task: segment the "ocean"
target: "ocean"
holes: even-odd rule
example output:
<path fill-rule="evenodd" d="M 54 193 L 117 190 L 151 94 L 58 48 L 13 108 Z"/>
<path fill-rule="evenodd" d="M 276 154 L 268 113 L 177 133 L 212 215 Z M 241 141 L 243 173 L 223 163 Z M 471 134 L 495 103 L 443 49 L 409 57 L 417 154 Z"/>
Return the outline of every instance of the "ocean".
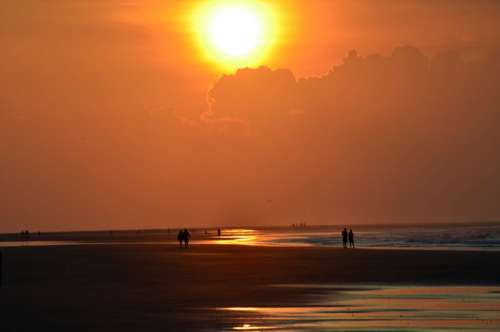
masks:
<path fill-rule="evenodd" d="M 449 225 L 424 224 L 404 226 L 396 225 L 386 225 L 376 226 L 372 225 L 358 226 L 353 226 L 354 237 L 356 247 L 361 248 L 428 249 L 471 250 L 500 250 L 500 224 L 471 224 Z M 244 228 L 224 229 L 220 239 L 214 238 L 217 243 L 252 245 L 283 246 L 342 246 L 341 232 L 343 228 L 338 226 L 309 226 L 307 227 L 275 228 Z"/>

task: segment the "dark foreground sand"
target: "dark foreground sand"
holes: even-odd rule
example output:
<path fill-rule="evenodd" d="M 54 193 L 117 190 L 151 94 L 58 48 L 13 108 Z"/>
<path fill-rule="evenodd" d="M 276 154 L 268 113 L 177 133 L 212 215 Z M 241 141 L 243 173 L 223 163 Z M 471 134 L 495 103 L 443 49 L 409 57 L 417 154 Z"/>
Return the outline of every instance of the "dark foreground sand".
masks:
<path fill-rule="evenodd" d="M 3 248 L 4 276 L 0 296 L 0 331 L 180 331 L 215 330 L 227 326 L 228 313 L 205 310 L 216 307 L 275 306 L 284 305 L 303 305 L 314 288 L 288 287 L 267 287 L 271 284 L 324 284 L 457 285 L 500 285 L 500 252 L 482 252 L 387 250 L 347 250 L 332 248 L 283 248 L 207 245 L 195 245 L 187 250 L 181 250 L 173 245 L 143 244 L 96 244 L 91 245 Z"/>

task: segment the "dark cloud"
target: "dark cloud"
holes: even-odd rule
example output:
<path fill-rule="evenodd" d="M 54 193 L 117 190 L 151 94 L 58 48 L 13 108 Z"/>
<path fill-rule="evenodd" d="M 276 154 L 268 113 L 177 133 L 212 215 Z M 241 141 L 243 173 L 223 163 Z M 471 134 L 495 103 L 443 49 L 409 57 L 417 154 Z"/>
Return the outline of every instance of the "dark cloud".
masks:
<path fill-rule="evenodd" d="M 210 110 L 204 116 L 214 120 L 230 120 L 237 123 L 239 122 L 246 123 L 261 130 L 267 129 L 268 126 L 274 126 L 282 122 L 288 115 L 296 103 L 296 79 L 290 70 L 272 70 L 266 67 L 261 67 L 256 69 L 240 69 L 233 75 L 225 75 L 218 79 L 208 92 L 208 98 Z"/>
<path fill-rule="evenodd" d="M 324 222 L 326 216 L 358 221 L 379 220 L 389 221 L 494 219 L 500 216 L 496 198 L 500 192 L 500 160 L 495 151 L 500 142 L 500 97 L 496 90 L 500 87 L 499 70 L 500 59 L 492 53 L 470 62 L 460 51 L 451 51 L 429 58 L 412 46 L 397 47 L 389 56 L 372 55 L 364 57 L 351 50 L 341 65 L 335 67 L 325 76 L 295 80 L 288 71 L 273 71 L 267 68 L 245 69 L 217 81 L 209 93 L 213 117 L 228 117 L 248 122 L 253 131 L 266 135 L 253 143 L 261 146 L 260 154 L 254 154 L 251 158 L 273 161 L 280 170 L 281 162 L 272 158 L 277 153 L 293 161 L 285 172 L 278 173 L 273 180 L 282 182 L 316 212 L 314 216 Z"/>

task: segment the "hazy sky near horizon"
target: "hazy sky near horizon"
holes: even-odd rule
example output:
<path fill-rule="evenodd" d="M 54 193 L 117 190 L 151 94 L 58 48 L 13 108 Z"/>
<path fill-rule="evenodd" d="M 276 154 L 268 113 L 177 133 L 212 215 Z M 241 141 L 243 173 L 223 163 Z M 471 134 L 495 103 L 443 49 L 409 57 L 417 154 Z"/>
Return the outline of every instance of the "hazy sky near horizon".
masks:
<path fill-rule="evenodd" d="M 185 225 L 229 225 L 262 224 L 451 221 L 491 220 L 500 218 L 500 161 L 495 148 L 500 145 L 499 98 L 500 2 L 484 0 L 294 0 L 273 2 L 280 24 L 280 36 L 261 65 L 272 68 L 242 71 L 227 70 L 205 58 L 195 40 L 189 16 L 204 1 L 182 0 L 52 0 L 7 0 L 0 5 L 0 231 L 171 227 Z"/>

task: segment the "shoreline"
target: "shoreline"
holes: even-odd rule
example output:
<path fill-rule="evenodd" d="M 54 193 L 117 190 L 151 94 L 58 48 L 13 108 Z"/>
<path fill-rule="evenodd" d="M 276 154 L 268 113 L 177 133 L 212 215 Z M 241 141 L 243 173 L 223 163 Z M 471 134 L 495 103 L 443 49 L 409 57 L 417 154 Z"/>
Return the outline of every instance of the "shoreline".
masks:
<path fill-rule="evenodd" d="M 58 246 L 78 246 L 101 245 L 164 245 L 168 246 L 177 245 L 176 240 L 131 240 L 111 239 L 106 241 L 88 240 L 56 240 L 34 239 L 26 240 L 20 239 L 18 240 L 0 240 L 0 250 L 7 248 L 28 247 L 37 248 L 35 247 Z M 396 251 L 421 251 L 444 252 L 450 251 L 453 252 L 500 252 L 500 247 L 471 247 L 449 246 L 432 246 L 358 246 L 355 248 L 346 248 L 345 250 L 359 250 L 377 251 L 381 250 Z M 235 246 L 254 247 L 277 248 L 319 248 L 340 249 L 344 250 L 341 246 L 327 245 L 318 245 L 302 243 L 298 244 L 286 243 L 282 244 L 274 243 L 260 243 L 256 244 L 250 243 L 216 243 L 221 240 L 215 238 L 199 240 L 190 241 L 190 246 Z"/>
<path fill-rule="evenodd" d="M 452 229 L 441 229 L 436 226 L 429 229 L 419 229 L 405 228 L 391 229 L 379 228 L 371 230 L 354 229 L 356 243 L 358 248 L 373 250 L 422 250 L 445 251 L 500 251 L 500 224 L 487 226 L 470 225 L 466 227 L 458 226 Z M 192 243 L 198 245 L 229 245 L 234 244 L 251 246 L 274 247 L 326 247 L 330 248 L 341 247 L 341 243 L 339 230 L 330 226 L 319 227 L 312 227 L 271 229 L 223 229 L 221 237 L 217 236 L 217 230 L 211 229 L 191 229 Z M 170 229 L 162 231 L 157 230 L 145 231 L 138 230 L 132 231 L 117 231 L 54 233 L 39 233 L 0 235 L 0 247 L 13 246 L 39 246 L 43 244 L 54 245 L 65 243 L 70 244 L 107 243 L 124 244 L 130 243 L 141 244 L 177 244 L 177 230 Z"/>

